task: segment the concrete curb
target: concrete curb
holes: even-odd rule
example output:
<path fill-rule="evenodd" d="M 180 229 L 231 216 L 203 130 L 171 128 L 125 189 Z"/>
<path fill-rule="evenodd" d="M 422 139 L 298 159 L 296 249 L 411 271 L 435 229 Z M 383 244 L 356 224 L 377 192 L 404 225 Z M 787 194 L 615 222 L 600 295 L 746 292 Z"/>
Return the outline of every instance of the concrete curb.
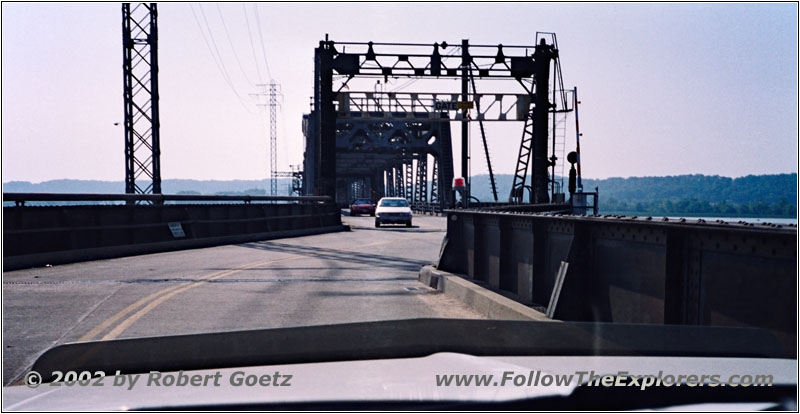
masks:
<path fill-rule="evenodd" d="M 471 282 L 455 274 L 439 270 L 431 265 L 426 265 L 419 272 L 418 280 L 426 285 L 438 290 L 447 295 L 462 302 L 481 314 L 491 319 L 506 320 L 521 320 L 554 321 L 542 313 Z"/>

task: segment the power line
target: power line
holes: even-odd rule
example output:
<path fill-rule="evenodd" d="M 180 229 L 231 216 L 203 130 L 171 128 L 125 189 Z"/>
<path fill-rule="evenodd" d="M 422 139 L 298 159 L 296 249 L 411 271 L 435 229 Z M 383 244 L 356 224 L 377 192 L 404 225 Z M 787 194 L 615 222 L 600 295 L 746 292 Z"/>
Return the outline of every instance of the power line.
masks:
<path fill-rule="evenodd" d="M 265 44 L 263 39 L 263 35 L 260 23 L 260 19 L 258 11 L 258 4 L 254 4 L 254 8 L 259 37 L 262 50 L 262 55 L 264 59 L 265 67 L 266 67 L 268 76 L 272 78 L 267 60 L 267 57 L 265 48 Z"/>
<path fill-rule="evenodd" d="M 230 76 L 228 72 L 224 63 L 224 60 L 221 55 L 218 48 L 214 38 L 213 33 L 208 22 L 201 3 L 199 3 L 198 6 L 204 22 L 209 33 L 209 37 L 216 53 L 219 58 L 220 64 L 226 78 L 233 88 Z"/>
<path fill-rule="evenodd" d="M 200 23 L 193 6 L 189 4 L 191 10 L 196 23 L 204 41 L 208 49 L 211 54 L 215 64 L 226 82 L 229 82 L 224 73 L 223 73 L 218 61 L 217 56 L 213 52 L 209 43 L 207 39 L 204 31 Z"/>
<path fill-rule="evenodd" d="M 246 21 L 246 24 L 253 54 L 254 60 L 255 65 L 258 73 L 259 82 L 263 84 L 263 77 L 261 76 L 261 72 L 259 66 L 253 39 L 252 35 L 252 31 L 249 22 L 248 12 L 245 4 L 243 3 L 242 5 Z"/>
<path fill-rule="evenodd" d="M 246 105 L 240 94 L 236 90 L 226 72 L 220 62 L 221 58 L 215 55 L 210 43 L 209 43 L 204 31 L 195 11 L 193 6 L 189 4 L 191 10 L 196 23 L 203 39 L 219 72 L 229 87 L 236 96 L 241 105 L 249 112 L 247 113 L 255 114 Z M 201 11 L 202 13 L 202 6 Z"/>
<path fill-rule="evenodd" d="M 236 52 L 236 49 L 232 41 L 219 4 L 217 3 L 216 5 L 223 27 L 230 46 L 238 66 L 241 72 L 247 81 L 248 84 L 253 84 L 249 77 L 246 73 L 242 64 Z"/>

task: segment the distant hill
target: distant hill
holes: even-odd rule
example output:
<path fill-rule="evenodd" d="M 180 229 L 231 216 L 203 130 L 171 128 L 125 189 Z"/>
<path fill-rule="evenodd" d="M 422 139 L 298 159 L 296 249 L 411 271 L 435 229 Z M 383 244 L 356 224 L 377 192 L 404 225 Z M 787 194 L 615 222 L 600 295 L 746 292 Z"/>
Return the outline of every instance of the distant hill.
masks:
<path fill-rule="evenodd" d="M 232 195 L 239 194 L 262 195 L 266 194 L 269 184 L 268 180 L 230 180 L 226 181 L 218 180 L 162 179 L 162 192 L 166 194 L 202 194 L 206 195 L 223 194 Z M 3 183 L 3 192 L 77 193 L 123 193 L 125 188 L 124 181 L 72 180 L 68 179 L 47 181 L 39 183 L 32 183 L 25 181 L 15 181 Z M 278 195 L 290 195 L 291 179 L 283 178 L 278 180 Z"/>
<path fill-rule="evenodd" d="M 597 179 L 583 179 L 585 191 L 592 191 L 599 186 L 600 200 L 600 209 L 602 213 L 665 215 L 693 215 L 797 217 L 797 173 L 789 174 L 753 175 L 737 178 L 700 175 L 688 175 L 657 177 L 640 177 Z M 202 180 L 168 179 L 162 181 L 163 192 L 170 194 L 246 194 L 257 195 L 266 194 L 269 184 L 268 180 Z M 124 182 L 62 179 L 35 183 L 16 181 L 3 184 L 3 192 L 110 193 L 120 193 L 124 191 Z M 493 201 L 488 175 L 472 176 L 472 195 L 483 201 Z M 511 175 L 497 175 L 499 201 L 507 200 L 513 178 Z M 291 179 L 278 179 L 278 195 L 290 194 Z"/>

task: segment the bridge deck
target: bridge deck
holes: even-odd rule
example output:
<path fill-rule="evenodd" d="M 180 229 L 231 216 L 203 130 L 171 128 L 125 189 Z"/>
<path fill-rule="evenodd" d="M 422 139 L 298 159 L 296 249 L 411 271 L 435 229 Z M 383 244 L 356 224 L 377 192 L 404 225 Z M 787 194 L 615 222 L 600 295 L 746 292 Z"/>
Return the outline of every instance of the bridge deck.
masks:
<path fill-rule="evenodd" d="M 351 322 L 423 317 L 480 318 L 478 314 L 456 301 L 447 298 L 417 281 L 416 276 L 422 266 L 437 258 L 446 225 L 444 218 L 417 216 L 413 228 L 374 228 L 371 217 L 346 217 L 342 220 L 353 227 L 353 231 L 147 255 L 9 272 L 3 274 L 4 385 L 16 382 L 44 350 L 57 344 L 77 341 Z"/>

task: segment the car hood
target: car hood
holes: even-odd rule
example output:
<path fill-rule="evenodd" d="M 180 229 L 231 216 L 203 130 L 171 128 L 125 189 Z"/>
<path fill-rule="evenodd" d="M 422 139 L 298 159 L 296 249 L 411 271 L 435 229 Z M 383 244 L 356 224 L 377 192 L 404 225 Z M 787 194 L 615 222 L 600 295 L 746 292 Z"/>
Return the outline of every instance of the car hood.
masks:
<path fill-rule="evenodd" d="M 610 374 L 626 370 L 634 375 L 657 374 L 747 373 L 772 375 L 775 383 L 796 386 L 796 359 L 782 355 L 782 348 L 771 333 L 759 329 L 563 322 L 432 319 L 400 320 L 114 340 L 58 345 L 41 355 L 31 369 L 43 375 L 45 382 L 34 389 L 21 384 L 3 388 L 4 410 L 107 410 L 118 409 L 216 407 L 284 403 L 363 401 L 503 401 L 568 395 L 587 387 L 564 386 L 536 387 L 487 386 L 483 387 L 436 386 L 436 375 L 502 375 L 509 370 L 526 376 L 533 371 L 565 375 L 579 370 Z M 196 386 L 148 386 L 149 372 L 177 373 L 183 370 L 183 375 L 219 375 L 218 385 Z M 50 385 L 52 371 L 106 372 L 99 385 Z M 229 381 L 239 371 L 243 375 L 293 375 L 289 386 L 236 386 Z M 126 375 L 138 375 L 139 380 L 133 387 L 115 386 Z"/>
<path fill-rule="evenodd" d="M 133 387 L 124 375 L 103 378 L 101 383 L 90 386 L 41 384 L 37 389 L 22 385 L 3 388 L 3 409 L 29 411 L 48 410 L 71 411 L 95 410 L 174 409 L 276 406 L 283 407 L 312 402 L 324 402 L 330 406 L 339 402 L 387 402 L 394 401 L 443 402 L 498 402 L 537 398 L 567 397 L 577 389 L 577 377 L 570 385 L 535 386 L 496 386 L 436 386 L 437 375 L 491 375 L 498 381 L 508 372 L 525 376 L 563 375 L 592 371 L 598 375 L 613 374 L 623 371 L 636 375 L 645 374 L 681 375 L 686 374 L 716 374 L 726 376 L 745 373 L 773 375 L 775 385 L 796 385 L 796 361 L 783 359 L 616 357 L 481 357 L 455 353 L 437 353 L 426 357 L 397 359 L 260 366 L 207 370 L 185 371 L 183 375 L 219 376 L 218 386 L 210 382 L 205 386 L 169 386 L 147 382 L 152 374 L 140 374 Z M 278 373 L 282 382 L 289 382 L 285 386 L 237 385 L 235 379 L 250 375 L 271 377 Z M 760 406 L 748 406 L 747 409 L 768 408 L 770 404 Z"/>

